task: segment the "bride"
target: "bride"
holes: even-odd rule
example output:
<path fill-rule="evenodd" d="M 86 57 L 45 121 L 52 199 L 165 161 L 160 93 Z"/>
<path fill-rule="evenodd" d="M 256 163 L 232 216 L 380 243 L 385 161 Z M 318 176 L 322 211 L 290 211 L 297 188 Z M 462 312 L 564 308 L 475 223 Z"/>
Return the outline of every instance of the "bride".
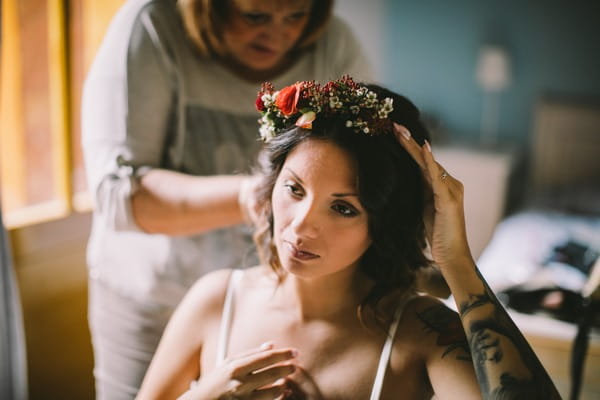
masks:
<path fill-rule="evenodd" d="M 538 359 L 479 274 L 468 247 L 464 225 L 462 185 L 436 162 L 416 107 L 405 98 L 380 87 L 357 84 L 348 76 L 321 86 L 313 82 L 301 82 L 278 91 L 265 83 L 257 99 L 264 149 L 261 159 L 262 180 L 257 190 L 259 208 L 256 241 L 263 264 L 246 270 L 217 271 L 200 279 L 189 292 L 170 321 L 141 388 L 138 399 L 424 399 L 434 396 L 439 399 L 513 398 L 556 399 L 560 397 Z M 417 272 L 436 263 L 457 302 L 459 314 L 449 309 L 442 302 L 415 289 Z"/>

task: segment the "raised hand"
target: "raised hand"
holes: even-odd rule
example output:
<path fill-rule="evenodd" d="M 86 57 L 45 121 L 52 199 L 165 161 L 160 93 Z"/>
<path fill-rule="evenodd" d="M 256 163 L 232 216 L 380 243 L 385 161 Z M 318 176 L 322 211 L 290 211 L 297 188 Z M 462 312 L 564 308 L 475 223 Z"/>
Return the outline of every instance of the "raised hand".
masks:
<path fill-rule="evenodd" d="M 208 399 L 231 400 L 243 399 L 262 400 L 270 400 L 284 398 L 289 391 L 286 384 L 286 378 L 295 372 L 297 368 L 293 361 L 297 355 L 297 350 L 290 348 L 275 349 L 272 344 L 268 343 L 242 354 L 230 358 L 216 369 L 204 376 L 187 392 L 178 399 L 183 400 L 204 400 Z"/>
<path fill-rule="evenodd" d="M 408 129 L 401 125 L 394 124 L 395 133 L 399 142 L 407 151 L 421 168 L 424 178 L 427 183 L 426 204 L 424 219 L 426 232 L 431 248 L 432 256 L 437 265 L 443 268 L 449 267 L 457 262 L 472 261 L 471 254 L 467 243 L 463 204 L 463 184 L 453 177 L 435 160 L 428 142 L 421 146 L 412 138 Z"/>
<path fill-rule="evenodd" d="M 560 399 L 559 395 L 551 380 L 524 337 L 499 302 L 477 269 L 470 253 L 466 237 L 463 206 L 463 185 L 449 174 L 434 158 L 427 141 L 422 147 L 412 139 L 409 131 L 403 126 L 395 124 L 395 132 L 399 142 L 420 166 L 431 190 L 432 206 L 425 217 L 426 229 L 430 230 L 429 237 L 433 259 L 439 266 L 454 296 L 466 335 L 473 360 L 473 365 L 483 398 L 532 399 Z"/>

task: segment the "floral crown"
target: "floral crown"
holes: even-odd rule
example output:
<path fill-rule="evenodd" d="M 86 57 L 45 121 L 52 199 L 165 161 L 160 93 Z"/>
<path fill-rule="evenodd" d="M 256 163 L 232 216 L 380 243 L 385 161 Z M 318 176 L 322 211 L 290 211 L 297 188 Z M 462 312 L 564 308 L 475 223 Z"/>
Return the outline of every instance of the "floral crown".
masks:
<path fill-rule="evenodd" d="M 346 127 L 351 128 L 356 132 L 372 135 L 391 131 L 392 125 L 388 117 L 389 113 L 393 111 L 393 99 L 388 97 L 382 100 L 377 99 L 377 94 L 366 87 L 355 82 L 347 74 L 340 79 L 328 82 L 323 87 L 314 81 L 301 81 L 275 92 L 272 83 L 267 82 L 262 84 L 256 100 L 256 108 L 262 115 L 258 121 L 260 125 L 260 135 L 263 141 L 267 142 L 281 132 L 295 126 L 307 129 L 312 129 L 312 124 L 315 119 L 323 117 L 333 117 L 345 120 Z"/>

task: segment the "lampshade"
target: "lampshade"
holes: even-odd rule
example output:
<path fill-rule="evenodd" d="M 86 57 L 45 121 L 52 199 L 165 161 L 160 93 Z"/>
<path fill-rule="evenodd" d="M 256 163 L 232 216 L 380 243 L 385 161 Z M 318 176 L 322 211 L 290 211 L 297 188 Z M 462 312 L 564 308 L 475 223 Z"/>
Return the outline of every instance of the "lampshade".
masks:
<path fill-rule="evenodd" d="M 476 75 L 479 85 L 486 91 L 500 91 L 506 88 L 510 83 L 511 78 L 510 69 L 510 62 L 508 54 L 503 48 L 497 46 L 487 45 L 481 48 L 478 58 Z"/>

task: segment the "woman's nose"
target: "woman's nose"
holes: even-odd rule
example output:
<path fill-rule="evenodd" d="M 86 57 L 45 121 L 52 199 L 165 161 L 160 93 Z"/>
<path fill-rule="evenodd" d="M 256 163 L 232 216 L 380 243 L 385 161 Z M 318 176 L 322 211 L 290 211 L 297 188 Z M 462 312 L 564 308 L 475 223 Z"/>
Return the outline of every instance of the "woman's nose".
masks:
<path fill-rule="evenodd" d="M 302 238 L 312 239 L 317 238 L 320 232 L 320 220 L 315 205 L 308 199 L 304 199 L 294 211 L 295 214 L 292 221 L 292 227 L 297 235 Z"/>
<path fill-rule="evenodd" d="M 262 31 L 260 35 L 260 39 L 267 43 L 271 46 L 276 47 L 280 46 L 280 44 L 285 36 L 285 32 L 279 27 L 278 27 L 276 23 L 271 23 Z"/>

